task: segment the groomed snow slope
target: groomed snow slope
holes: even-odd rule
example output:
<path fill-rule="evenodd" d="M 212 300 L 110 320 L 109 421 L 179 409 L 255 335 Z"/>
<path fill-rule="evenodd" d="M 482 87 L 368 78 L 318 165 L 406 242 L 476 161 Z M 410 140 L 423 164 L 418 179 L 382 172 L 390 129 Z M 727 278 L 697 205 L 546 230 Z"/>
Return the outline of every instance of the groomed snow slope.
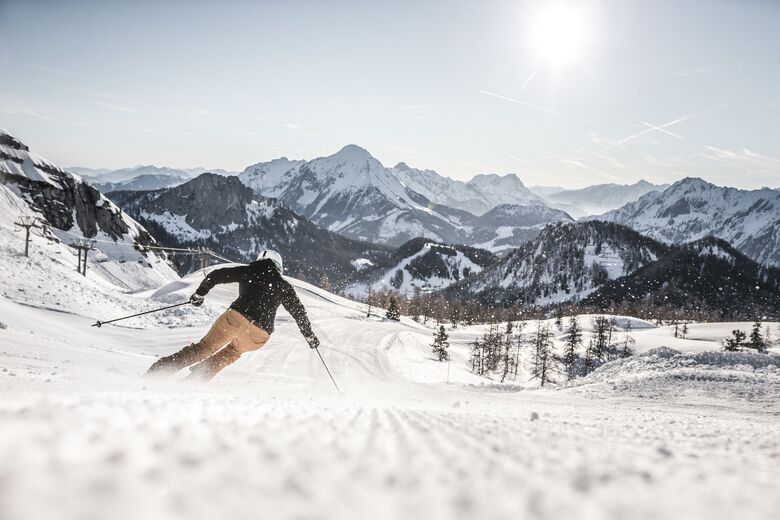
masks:
<path fill-rule="evenodd" d="M 245 355 L 208 385 L 138 378 L 156 356 L 168 354 L 203 335 L 204 325 L 228 304 L 236 287 L 218 286 L 199 310 L 187 307 L 176 316 L 139 318 L 123 326 L 89 327 L 95 318 L 106 319 L 133 309 L 183 300 L 203 278 L 201 272 L 159 289 L 135 294 L 108 294 L 109 288 L 95 286 L 91 291 L 104 293 L 99 309 L 82 301 L 73 315 L 65 308 L 43 309 L 40 302 L 18 303 L 15 293 L 32 282 L 3 278 L 6 291 L 0 305 L 0 518 L 230 519 L 279 518 L 734 518 L 773 518 L 780 504 L 780 408 L 775 394 L 752 399 L 712 400 L 705 395 L 659 394 L 650 400 L 594 380 L 604 391 L 583 391 L 584 386 L 561 390 L 503 391 L 466 371 L 467 340 L 481 332 L 479 326 L 454 330 L 448 385 L 446 365 L 431 361 L 428 352 L 431 330 L 405 319 L 400 323 L 365 317 L 363 306 L 300 282 L 294 284 L 323 342 L 321 350 L 344 393 L 337 395 L 316 355 L 308 349 L 288 315 L 281 311 L 272 340 L 260 351 Z M 634 320 L 637 348 L 662 341 L 670 331 Z M 707 337 L 706 325 L 693 325 L 689 338 Z M 77 300 L 88 296 L 76 290 L 77 280 L 63 280 Z M 777 370 L 766 370 L 765 378 L 776 386 Z M 746 370 L 734 369 L 731 375 L 744 383 Z M 688 385 L 683 379 L 667 384 Z"/>

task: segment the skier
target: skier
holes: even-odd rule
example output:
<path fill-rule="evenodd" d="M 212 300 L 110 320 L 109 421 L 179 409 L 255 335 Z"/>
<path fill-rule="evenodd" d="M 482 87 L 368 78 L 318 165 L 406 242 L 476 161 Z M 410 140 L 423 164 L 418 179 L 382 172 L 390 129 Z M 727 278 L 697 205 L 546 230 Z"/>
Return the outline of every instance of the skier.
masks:
<path fill-rule="evenodd" d="M 312 331 L 309 319 L 291 284 L 282 278 L 283 266 L 281 254 L 267 249 L 260 253 L 256 261 L 244 266 L 220 268 L 213 271 L 205 278 L 189 301 L 195 306 L 200 306 L 208 292 L 217 284 L 239 282 L 239 296 L 215 322 L 205 336 L 198 342 L 185 347 L 177 353 L 161 358 L 149 368 L 147 375 L 162 373 L 173 373 L 187 366 L 195 364 L 190 377 L 210 380 L 221 370 L 234 362 L 244 353 L 259 349 L 267 342 L 274 328 L 275 315 L 280 303 L 290 313 L 311 348 L 316 349 L 319 345 L 319 341 Z"/>

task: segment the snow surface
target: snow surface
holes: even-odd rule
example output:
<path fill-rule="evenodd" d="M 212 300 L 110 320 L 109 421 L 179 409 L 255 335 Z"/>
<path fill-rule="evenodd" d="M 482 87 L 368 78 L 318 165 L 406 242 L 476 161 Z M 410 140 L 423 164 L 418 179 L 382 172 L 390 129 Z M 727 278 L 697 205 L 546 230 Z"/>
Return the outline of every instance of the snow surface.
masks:
<path fill-rule="evenodd" d="M 203 271 L 148 291 L 128 293 L 95 276 L 83 278 L 55 256 L 48 270 L 2 250 L 0 314 L 0 414 L 0 519 L 114 519 L 413 518 L 774 518 L 780 503 L 780 421 L 778 356 L 714 354 L 720 338 L 742 324 L 691 324 L 688 339 L 673 339 L 671 329 L 628 317 L 617 317 L 619 327 L 632 326 L 638 357 L 604 366 L 575 385 L 542 389 L 526 378 L 505 385 L 467 371 L 468 344 L 485 330 L 483 325 L 451 330 L 451 363 L 437 363 L 430 358 L 431 329 L 405 318 L 398 323 L 366 315 L 366 306 L 291 279 L 311 317 L 314 330 L 322 340 L 321 352 L 343 391 L 337 394 L 317 357 L 306 345 L 288 314 L 280 311 L 276 331 L 264 349 L 245 355 L 208 385 L 138 378 L 154 360 L 198 339 L 235 295 L 236 286 L 215 287 L 201 308 L 184 307 L 99 328 L 89 327 L 94 321 L 185 300 L 203 278 Z M 635 391 L 634 381 L 650 381 L 646 391 Z M 554 327 L 558 346 L 562 332 Z M 589 316 L 580 318 L 587 331 Z"/>

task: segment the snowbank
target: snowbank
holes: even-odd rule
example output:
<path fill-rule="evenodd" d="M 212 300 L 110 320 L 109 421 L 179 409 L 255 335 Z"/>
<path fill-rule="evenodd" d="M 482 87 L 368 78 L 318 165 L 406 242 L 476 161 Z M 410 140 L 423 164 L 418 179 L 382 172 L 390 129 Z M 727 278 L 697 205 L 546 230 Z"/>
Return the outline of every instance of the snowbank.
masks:
<path fill-rule="evenodd" d="M 745 352 L 733 352 L 711 351 L 685 353 L 666 347 L 659 347 L 629 358 L 606 363 L 587 376 L 565 383 L 562 387 L 586 392 L 591 395 L 630 395 L 636 397 L 667 400 L 681 397 L 711 400 L 717 398 L 738 399 L 780 404 L 780 355 Z"/>

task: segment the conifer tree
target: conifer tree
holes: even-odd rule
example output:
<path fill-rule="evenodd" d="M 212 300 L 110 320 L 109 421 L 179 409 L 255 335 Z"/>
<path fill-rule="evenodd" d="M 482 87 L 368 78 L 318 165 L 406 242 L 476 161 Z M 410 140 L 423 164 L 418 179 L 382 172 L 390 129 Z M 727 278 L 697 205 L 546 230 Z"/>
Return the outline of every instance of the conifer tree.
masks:
<path fill-rule="evenodd" d="M 576 316 L 572 316 L 569 320 L 564 338 L 565 344 L 564 354 L 561 360 L 563 366 L 568 380 L 570 380 L 577 376 L 577 367 L 580 357 L 577 351 L 582 342 L 582 331 L 578 320 Z"/>
<path fill-rule="evenodd" d="M 514 325 L 512 321 L 508 321 L 502 344 L 502 348 L 500 358 L 501 372 L 502 376 L 500 382 L 504 382 L 507 377 L 516 374 L 516 367 L 514 366 L 516 362 L 516 358 L 514 346 L 515 344 L 513 330 L 514 332 Z"/>
<path fill-rule="evenodd" d="M 594 358 L 601 362 L 609 361 L 618 357 L 615 347 L 612 343 L 612 336 L 615 324 L 614 320 L 603 316 L 598 316 L 592 320 L 593 336 L 592 354 Z"/>
<path fill-rule="evenodd" d="M 471 343 L 472 350 L 471 357 L 471 368 L 472 372 L 478 375 L 483 375 L 482 366 L 483 368 L 482 357 L 482 345 L 480 340 L 476 339 L 475 341 Z"/>
<path fill-rule="evenodd" d="M 537 330 L 534 336 L 534 355 L 533 368 L 532 372 L 533 376 L 539 378 L 542 387 L 550 380 L 551 373 L 553 368 L 554 360 L 552 349 L 551 333 L 548 326 L 542 326 L 541 322 L 537 322 Z"/>
<path fill-rule="evenodd" d="M 584 364 L 584 375 L 586 375 L 593 371 L 595 367 L 595 361 L 596 363 L 594 352 L 594 340 L 592 336 L 586 350 Z"/>
<path fill-rule="evenodd" d="M 740 351 L 745 345 L 746 334 L 742 331 L 738 329 L 732 330 L 732 337 L 724 339 L 723 344 L 725 350 L 732 352 Z"/>
<path fill-rule="evenodd" d="M 748 346 L 760 352 L 766 352 L 766 342 L 761 332 L 761 321 L 757 318 L 754 323 L 751 332 L 749 340 Z"/>
<path fill-rule="evenodd" d="M 391 296 L 389 300 L 386 316 L 389 319 L 395 321 L 400 321 L 400 309 L 397 302 L 395 297 Z"/>
<path fill-rule="evenodd" d="M 630 321 L 629 321 L 626 326 L 622 343 L 622 348 L 620 348 L 619 356 L 622 358 L 626 358 L 631 356 L 633 354 L 633 350 L 632 345 L 636 342 L 632 334 L 631 335 L 632 327 Z"/>
<path fill-rule="evenodd" d="M 559 307 L 556 308 L 555 315 L 555 321 L 554 323 L 560 332 L 563 328 L 563 308 L 559 306 Z"/>
<path fill-rule="evenodd" d="M 448 336 L 444 326 L 440 324 L 438 331 L 434 333 L 434 340 L 431 346 L 435 359 L 441 362 L 449 360 L 449 353 L 448 351 L 449 347 Z"/>

